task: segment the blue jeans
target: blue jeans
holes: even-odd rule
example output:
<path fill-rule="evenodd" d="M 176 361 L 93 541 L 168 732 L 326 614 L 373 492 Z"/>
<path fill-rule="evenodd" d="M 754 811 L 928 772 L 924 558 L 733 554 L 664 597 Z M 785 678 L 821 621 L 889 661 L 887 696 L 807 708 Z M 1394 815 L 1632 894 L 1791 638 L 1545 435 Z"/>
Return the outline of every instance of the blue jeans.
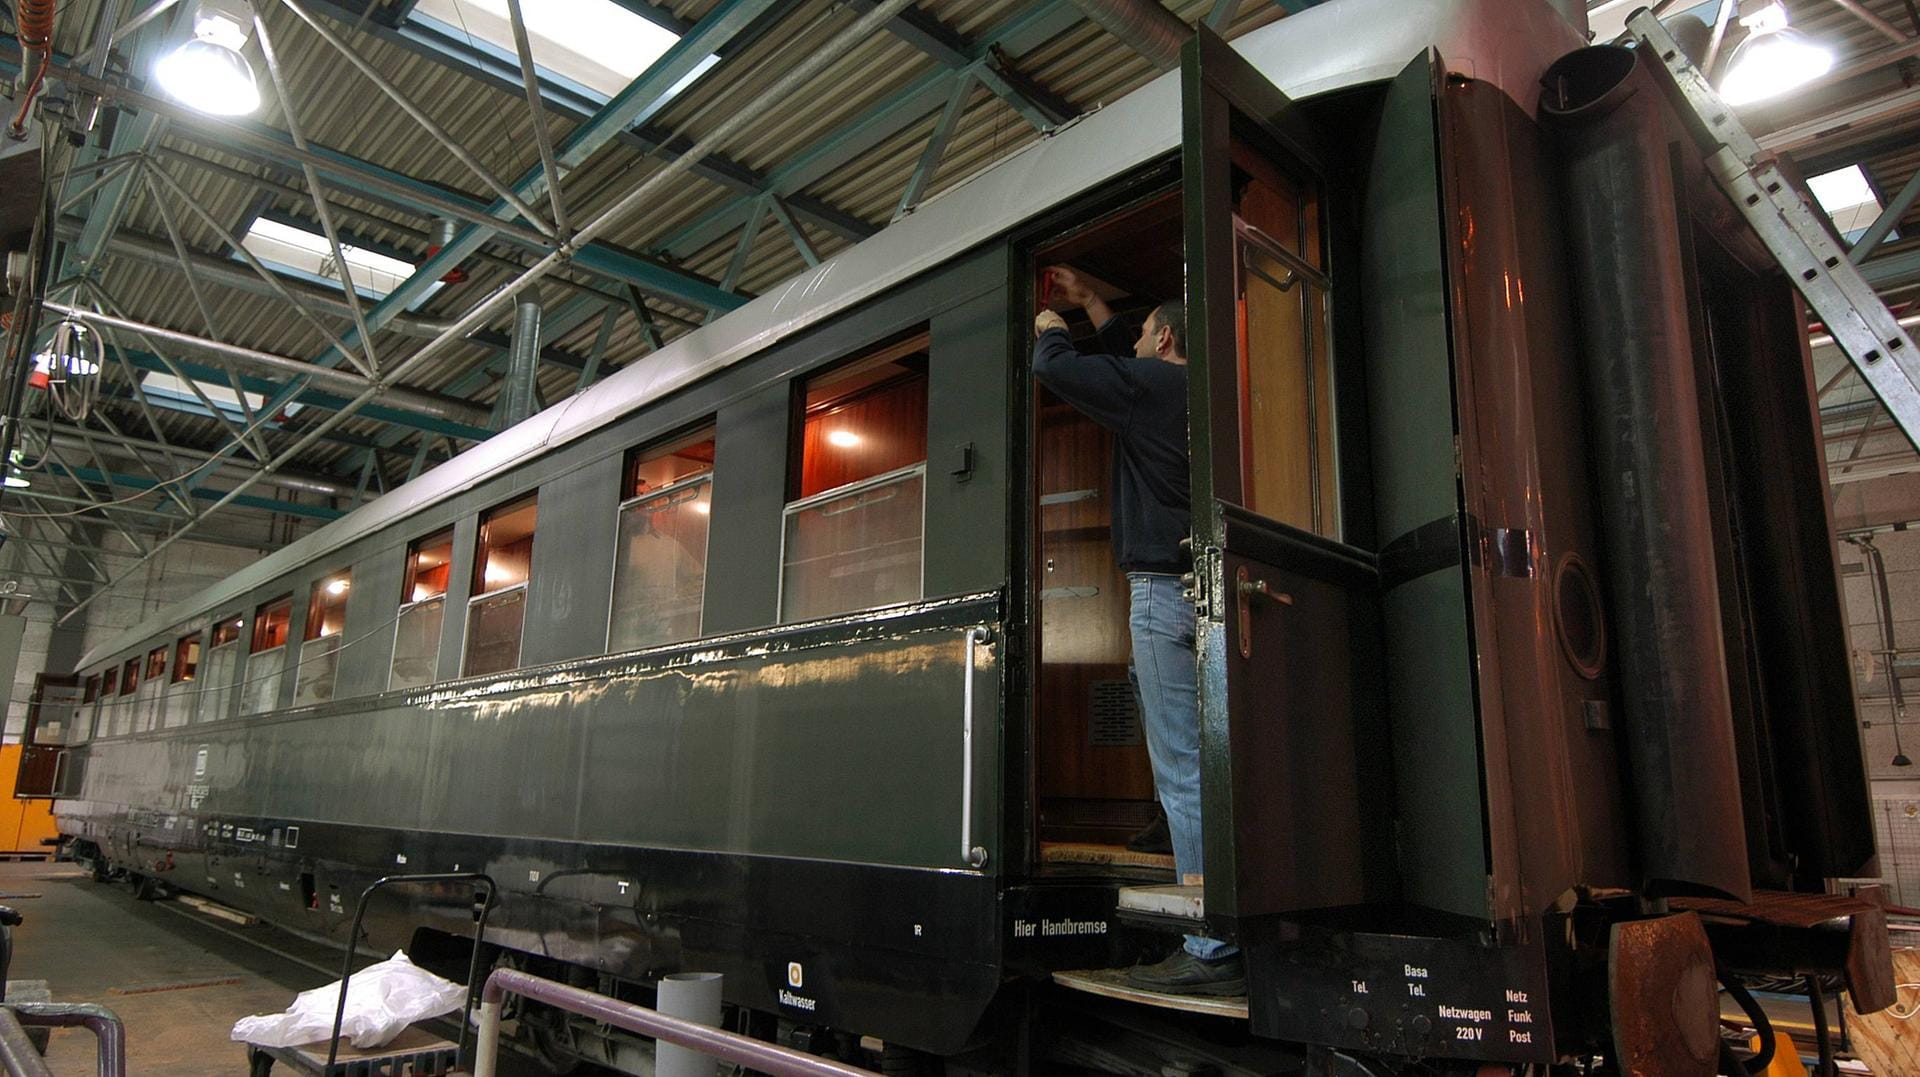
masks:
<path fill-rule="evenodd" d="M 1139 696 L 1157 796 L 1167 816 L 1177 872 L 1182 876 L 1203 873 L 1203 835 L 1201 825 L 1201 785 L 1195 644 L 1196 616 L 1192 603 L 1183 596 L 1180 578 L 1174 575 L 1130 572 L 1130 631 L 1132 646 L 1132 672 Z M 1188 935 L 1184 946 L 1192 956 L 1216 960 L 1238 952 L 1232 945 L 1202 936 Z"/>

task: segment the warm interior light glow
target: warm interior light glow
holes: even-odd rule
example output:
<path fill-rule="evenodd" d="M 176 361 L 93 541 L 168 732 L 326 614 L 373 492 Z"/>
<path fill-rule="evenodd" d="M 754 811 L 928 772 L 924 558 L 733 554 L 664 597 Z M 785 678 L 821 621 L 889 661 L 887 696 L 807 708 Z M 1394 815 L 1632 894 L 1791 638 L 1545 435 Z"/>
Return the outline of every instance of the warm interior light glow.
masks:
<path fill-rule="evenodd" d="M 245 0 L 198 0 L 192 14 L 193 36 L 155 64 L 154 76 L 169 94 L 194 109 L 214 115 L 244 115 L 258 110 L 261 99 L 253 69 L 239 50 L 246 42 L 253 11 Z"/>
<path fill-rule="evenodd" d="M 842 429 L 829 432 L 827 436 L 828 442 L 836 447 L 847 448 L 859 445 L 862 439 L 859 435 L 851 431 Z"/>
<path fill-rule="evenodd" d="M 432 588 L 424 584 L 416 584 L 412 593 L 411 601 L 418 602 L 434 597 L 435 593 Z"/>
<path fill-rule="evenodd" d="M 1832 69 L 1834 61 L 1832 52 L 1813 43 L 1788 26 L 1788 17 L 1784 8 L 1777 2 L 1740 21 L 1750 32 L 1732 54 L 1719 89 L 1721 95 L 1730 105 L 1743 105 L 1776 97 L 1820 77 Z"/>
<path fill-rule="evenodd" d="M 485 568 L 483 574 L 483 579 L 490 587 L 503 584 L 514 580 L 511 572 L 505 568 L 490 562 Z"/>
<path fill-rule="evenodd" d="M 703 515 L 709 515 L 711 510 L 710 503 L 696 500 L 691 504 L 691 508 L 695 513 Z"/>
<path fill-rule="evenodd" d="M 327 593 L 336 596 L 345 594 L 348 590 L 350 586 L 350 580 L 343 578 L 333 580 L 327 584 L 326 589 Z"/>

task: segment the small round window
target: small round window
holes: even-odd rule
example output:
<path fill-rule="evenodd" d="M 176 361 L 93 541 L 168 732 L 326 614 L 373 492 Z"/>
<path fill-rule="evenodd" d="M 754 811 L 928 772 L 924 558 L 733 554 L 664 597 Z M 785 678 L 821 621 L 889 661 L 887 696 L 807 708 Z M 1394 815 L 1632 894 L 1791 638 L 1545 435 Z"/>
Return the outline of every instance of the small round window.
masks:
<path fill-rule="evenodd" d="M 1553 584 L 1556 630 L 1566 658 L 1582 676 L 1590 680 L 1597 679 L 1603 671 L 1606 657 L 1606 631 L 1601 597 L 1592 573 L 1584 560 L 1571 552 L 1558 561 Z"/>

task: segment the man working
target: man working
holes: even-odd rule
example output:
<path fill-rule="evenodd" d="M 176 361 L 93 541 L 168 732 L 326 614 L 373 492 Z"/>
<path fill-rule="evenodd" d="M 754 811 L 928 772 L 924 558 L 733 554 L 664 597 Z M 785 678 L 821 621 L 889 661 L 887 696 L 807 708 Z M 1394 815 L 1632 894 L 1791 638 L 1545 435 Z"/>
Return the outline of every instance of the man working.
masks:
<path fill-rule="evenodd" d="M 1157 794 L 1168 820 L 1177 871 L 1183 881 L 1203 873 L 1198 711 L 1196 697 L 1195 612 L 1180 583 L 1189 559 L 1180 546 L 1190 529 L 1187 439 L 1187 369 L 1185 313 L 1179 302 L 1163 303 L 1150 314 L 1131 348 L 1110 307 L 1070 268 L 1046 269 L 1059 296 L 1085 310 L 1097 328 L 1098 355 L 1076 352 L 1064 319 L 1050 309 L 1037 315 L 1033 369 L 1037 381 L 1114 434 L 1113 541 L 1116 558 L 1129 583 L 1132 656 Z M 1218 940 L 1189 934 L 1183 947 L 1164 961 L 1129 971 L 1131 985 L 1165 993 L 1224 995 L 1245 993 L 1244 962 L 1235 948 Z"/>

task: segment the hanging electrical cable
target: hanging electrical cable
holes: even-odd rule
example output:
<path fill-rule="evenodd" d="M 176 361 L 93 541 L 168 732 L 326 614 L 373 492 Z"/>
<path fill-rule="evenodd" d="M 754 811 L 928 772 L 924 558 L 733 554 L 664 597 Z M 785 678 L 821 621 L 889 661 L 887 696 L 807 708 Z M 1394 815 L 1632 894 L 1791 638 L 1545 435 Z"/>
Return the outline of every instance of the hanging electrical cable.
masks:
<path fill-rule="evenodd" d="M 56 0 L 19 0 L 16 20 L 19 42 L 24 58 L 30 62 L 37 55 L 37 68 L 23 95 L 20 108 L 9 126 L 8 137 L 19 141 L 26 136 L 26 124 L 32 105 L 42 86 L 51 63 L 51 50 L 56 11 Z"/>

